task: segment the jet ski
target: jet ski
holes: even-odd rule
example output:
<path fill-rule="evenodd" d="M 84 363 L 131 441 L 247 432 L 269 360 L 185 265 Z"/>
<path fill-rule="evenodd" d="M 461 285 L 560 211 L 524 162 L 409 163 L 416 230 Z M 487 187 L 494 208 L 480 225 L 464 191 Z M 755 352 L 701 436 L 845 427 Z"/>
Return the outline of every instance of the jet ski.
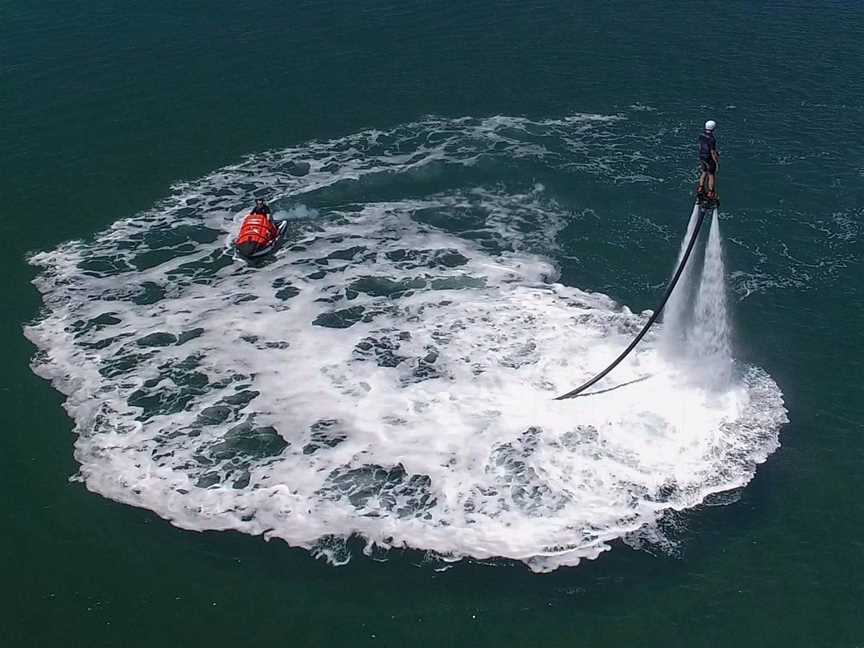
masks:
<path fill-rule="evenodd" d="M 251 213 L 245 217 L 239 233 L 234 243 L 235 248 L 239 256 L 247 260 L 257 259 L 266 256 L 275 250 L 281 241 L 287 226 L 287 220 L 273 222 L 261 214 Z"/>

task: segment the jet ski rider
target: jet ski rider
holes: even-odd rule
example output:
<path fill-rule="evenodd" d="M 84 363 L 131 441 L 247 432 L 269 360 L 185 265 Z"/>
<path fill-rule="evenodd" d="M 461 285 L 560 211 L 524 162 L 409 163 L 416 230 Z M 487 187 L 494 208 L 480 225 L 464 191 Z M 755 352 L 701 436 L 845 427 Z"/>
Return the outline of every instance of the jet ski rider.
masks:
<path fill-rule="evenodd" d="M 266 216 L 269 222 L 273 225 L 273 221 L 270 208 L 265 202 L 262 198 L 256 198 L 255 205 L 251 211 L 251 214 L 255 214 L 262 215 Z"/>

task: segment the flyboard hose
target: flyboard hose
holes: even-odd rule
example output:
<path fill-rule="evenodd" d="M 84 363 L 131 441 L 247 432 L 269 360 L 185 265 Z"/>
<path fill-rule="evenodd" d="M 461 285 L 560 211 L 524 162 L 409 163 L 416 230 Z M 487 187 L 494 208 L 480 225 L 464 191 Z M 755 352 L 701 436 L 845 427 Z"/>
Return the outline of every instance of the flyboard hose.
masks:
<path fill-rule="evenodd" d="M 661 302 L 636 337 L 622 353 L 604 370 L 577 388 L 555 398 L 555 400 L 561 400 L 573 398 L 602 379 L 614 369 L 636 346 L 648 331 L 662 312 L 684 269 L 697 240 L 705 216 L 706 210 L 700 207 L 698 219 L 692 235 L 681 261 L 666 290 Z"/>

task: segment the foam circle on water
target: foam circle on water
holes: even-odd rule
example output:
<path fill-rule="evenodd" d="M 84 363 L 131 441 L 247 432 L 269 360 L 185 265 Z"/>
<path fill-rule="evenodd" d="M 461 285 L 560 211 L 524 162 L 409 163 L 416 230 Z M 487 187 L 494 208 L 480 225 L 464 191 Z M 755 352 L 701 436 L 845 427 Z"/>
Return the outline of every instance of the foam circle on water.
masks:
<path fill-rule="evenodd" d="M 481 175 L 515 158 L 553 165 L 562 160 L 600 178 L 614 170 L 615 117 L 583 115 L 542 122 L 504 118 L 429 121 L 268 153 L 175 188 L 171 196 L 148 212 L 120 221 L 92 240 L 71 242 L 32 257 L 46 309 L 25 333 L 40 348 L 32 366 L 67 395 L 66 408 L 75 422 L 80 479 L 103 496 L 150 509 L 183 529 L 233 529 L 312 549 L 337 562 L 347 559 L 344 542 L 354 534 L 365 539 L 368 549 L 406 546 L 447 559 L 507 557 L 543 571 L 598 556 L 614 540 L 655 526 L 665 511 L 687 509 L 715 493 L 743 486 L 775 447 L 786 415 L 777 385 L 760 369 L 740 367 L 724 390 L 709 390 L 659 353 L 654 333 L 590 397 L 558 402 L 552 399 L 590 376 L 619 352 L 645 320 L 604 296 L 555 283 L 556 236 L 569 217 L 539 186 L 518 194 L 484 184 L 441 186 L 441 169 L 454 164 Z M 249 199 L 265 193 L 292 224 L 283 249 L 256 268 L 234 260 L 230 244 Z"/>

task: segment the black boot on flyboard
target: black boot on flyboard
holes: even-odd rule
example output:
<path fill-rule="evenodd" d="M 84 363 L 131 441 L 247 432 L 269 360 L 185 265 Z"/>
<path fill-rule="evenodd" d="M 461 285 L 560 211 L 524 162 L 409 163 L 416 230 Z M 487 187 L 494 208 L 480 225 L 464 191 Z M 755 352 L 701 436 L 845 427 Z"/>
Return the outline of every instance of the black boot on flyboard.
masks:
<path fill-rule="evenodd" d="M 703 188 L 697 188 L 696 199 L 698 205 L 701 208 L 708 211 L 719 208 L 719 197 L 715 191 L 708 191 Z"/>

